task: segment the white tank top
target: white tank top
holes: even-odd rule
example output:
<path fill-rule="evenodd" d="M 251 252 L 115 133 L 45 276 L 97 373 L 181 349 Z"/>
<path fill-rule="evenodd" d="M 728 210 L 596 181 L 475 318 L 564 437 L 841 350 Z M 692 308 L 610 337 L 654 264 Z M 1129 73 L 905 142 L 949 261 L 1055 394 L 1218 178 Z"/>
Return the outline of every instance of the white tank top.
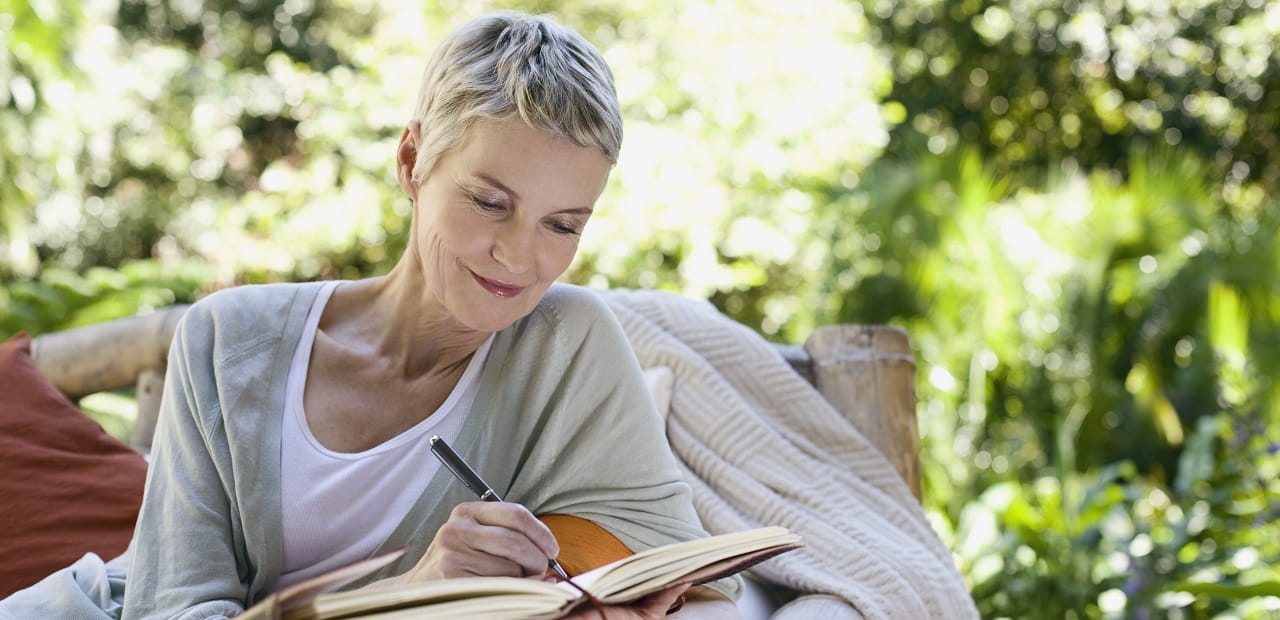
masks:
<path fill-rule="evenodd" d="M 413 427 L 375 447 L 356 453 L 338 453 L 321 446 L 309 429 L 303 407 L 303 396 L 310 356 L 322 310 L 338 282 L 325 285 L 315 300 L 289 369 L 282 427 L 281 466 L 281 491 L 283 526 L 283 552 L 282 573 L 277 589 L 370 556 L 383 543 L 409 511 L 441 464 L 431 452 L 427 439 L 433 434 L 454 441 L 478 391 L 478 380 L 493 339 L 492 335 L 474 354 L 457 385 L 437 410 Z"/>

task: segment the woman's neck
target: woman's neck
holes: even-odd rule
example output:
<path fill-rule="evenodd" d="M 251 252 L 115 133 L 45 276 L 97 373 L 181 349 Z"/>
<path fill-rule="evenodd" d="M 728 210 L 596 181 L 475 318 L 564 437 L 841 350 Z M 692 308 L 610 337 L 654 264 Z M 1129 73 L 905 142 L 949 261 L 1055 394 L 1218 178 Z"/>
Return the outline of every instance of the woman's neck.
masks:
<path fill-rule="evenodd" d="M 429 293 L 435 288 L 427 285 L 423 273 L 410 261 L 403 259 L 386 275 L 342 284 L 335 290 L 322 315 L 319 329 L 331 338 L 346 346 L 396 362 L 406 379 L 439 372 L 448 368 L 464 367 L 474 353 L 491 334 L 468 328 L 450 315 L 441 301 Z"/>

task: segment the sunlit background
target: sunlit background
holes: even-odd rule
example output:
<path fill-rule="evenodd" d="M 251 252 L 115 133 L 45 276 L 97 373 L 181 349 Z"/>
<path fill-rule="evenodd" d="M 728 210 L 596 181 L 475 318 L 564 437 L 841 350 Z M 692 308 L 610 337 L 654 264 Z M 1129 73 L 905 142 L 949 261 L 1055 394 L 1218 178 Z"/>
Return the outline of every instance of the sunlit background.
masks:
<path fill-rule="evenodd" d="M 598 287 L 658 288 L 705 299 L 773 341 L 795 342 L 816 325 L 838 322 L 892 323 L 910 330 L 916 351 L 926 506 L 986 618 L 1270 618 L 1280 614 L 1280 387 L 1280 246 L 1280 3 L 1255 0 L 956 0 L 776 0 L 429 2 L 386 0 L 0 0 L 0 338 L 20 330 L 38 333 L 140 313 L 238 283 L 364 276 L 386 271 L 404 246 L 409 204 L 393 183 L 391 161 L 428 52 L 451 28 L 494 7 L 548 12 L 593 40 L 613 66 L 627 121 L 622 157 L 567 280 Z M 128 396 L 102 396 L 86 404 L 113 433 L 128 434 Z"/>

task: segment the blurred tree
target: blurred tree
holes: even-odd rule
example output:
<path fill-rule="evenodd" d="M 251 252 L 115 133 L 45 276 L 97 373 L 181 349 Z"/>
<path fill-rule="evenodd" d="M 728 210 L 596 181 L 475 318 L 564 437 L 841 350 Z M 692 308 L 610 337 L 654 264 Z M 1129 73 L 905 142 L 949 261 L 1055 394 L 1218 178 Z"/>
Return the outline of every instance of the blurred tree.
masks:
<path fill-rule="evenodd" d="M 274 53 L 281 53 L 317 72 L 326 72 L 340 65 L 352 64 L 334 40 L 360 36 L 371 31 L 375 19 L 369 10 L 353 10 L 349 3 L 326 0 L 294 0 L 283 2 L 264 0 L 219 0 L 196 3 L 157 2 L 153 0 L 121 0 L 117 10 L 116 24 L 124 38 L 131 40 L 149 40 L 178 47 L 194 54 L 221 59 L 235 69 L 265 71 L 267 59 Z"/>
<path fill-rule="evenodd" d="M 1238 184 L 1253 180 L 1269 195 L 1280 191 L 1280 162 L 1274 156 L 1280 144 L 1280 53 L 1280 20 L 1275 3 L 1255 0 L 1148 2 L 1016 0 L 865 0 L 877 40 L 892 50 L 895 81 L 889 99 L 905 107 L 906 121 L 895 130 L 895 142 L 907 131 L 924 134 L 933 153 L 961 144 L 974 146 L 999 171 L 1050 167 L 1069 157 L 1086 164 L 1124 170 L 1133 147 L 1167 145 L 1195 153 L 1211 165 L 1211 176 Z"/>
<path fill-rule="evenodd" d="M 51 0 L 34 4 L 20 0 L 0 0 L 0 93 L 0 178 L 5 180 L 0 186 L 0 279 L 34 274 L 40 262 L 30 229 L 34 214 L 31 207 L 42 196 L 74 186 L 75 181 L 69 165 L 71 155 L 63 150 L 64 143 L 57 131 L 72 86 L 80 77 L 70 60 L 72 50 L 64 42 L 76 39 L 83 20 L 78 3 L 71 0 Z"/>

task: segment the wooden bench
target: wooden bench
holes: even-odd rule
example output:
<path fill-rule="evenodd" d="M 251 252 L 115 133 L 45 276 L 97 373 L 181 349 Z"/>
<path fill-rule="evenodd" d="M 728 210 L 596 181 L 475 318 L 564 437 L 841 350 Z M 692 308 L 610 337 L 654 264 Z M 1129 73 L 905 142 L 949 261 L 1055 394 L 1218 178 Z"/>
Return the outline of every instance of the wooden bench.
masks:
<path fill-rule="evenodd" d="M 921 496 L 918 435 L 914 387 L 915 365 L 906 331 L 885 325 L 841 325 L 819 327 L 808 336 L 803 346 L 775 345 L 791 366 L 811 383 L 887 456 L 919 500 Z M 41 335 L 33 340 L 33 355 L 41 371 L 62 391 L 74 400 L 98 392 L 135 387 L 139 410 L 129 443 L 140 452 L 148 453 L 160 403 L 169 343 L 186 306 L 172 306 L 144 316 L 121 319 L 91 326 Z"/>

